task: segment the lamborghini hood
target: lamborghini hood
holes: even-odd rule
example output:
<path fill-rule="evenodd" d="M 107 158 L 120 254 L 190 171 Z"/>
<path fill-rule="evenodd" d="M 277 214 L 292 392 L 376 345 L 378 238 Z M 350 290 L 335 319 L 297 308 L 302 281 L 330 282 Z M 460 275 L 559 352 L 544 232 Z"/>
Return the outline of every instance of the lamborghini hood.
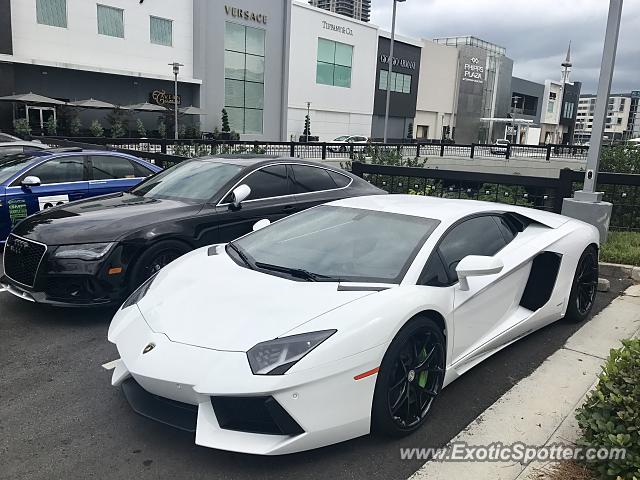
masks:
<path fill-rule="evenodd" d="M 172 341 L 211 349 L 229 351 L 246 351 L 258 343 L 285 335 L 291 330 L 327 312 L 372 293 L 371 291 L 338 291 L 338 284 L 333 282 L 310 282 L 290 280 L 239 266 L 226 253 L 223 246 L 217 248 L 218 255 L 208 255 L 208 248 L 198 249 L 182 257 L 163 269 L 153 282 L 146 295 L 137 305 L 151 330 L 165 335 Z M 339 329 L 340 325 L 331 324 L 325 327 Z"/>

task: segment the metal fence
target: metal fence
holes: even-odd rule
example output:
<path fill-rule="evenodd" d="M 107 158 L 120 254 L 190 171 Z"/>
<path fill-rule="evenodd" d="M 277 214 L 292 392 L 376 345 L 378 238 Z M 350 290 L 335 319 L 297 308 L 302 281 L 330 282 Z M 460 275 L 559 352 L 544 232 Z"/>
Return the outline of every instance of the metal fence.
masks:
<path fill-rule="evenodd" d="M 563 199 L 572 196 L 575 191 L 581 189 L 584 173 L 567 169 L 561 170 L 558 178 L 550 178 L 457 171 L 424 168 L 381 165 L 352 162 L 352 172 L 390 193 L 398 193 L 436 196 L 444 198 L 471 199 L 511 204 L 561 213 Z M 640 175 L 605 173 L 599 173 L 598 178 L 598 190 L 604 191 L 604 200 L 613 203 L 611 229 L 640 231 Z"/>
<path fill-rule="evenodd" d="M 250 153 L 322 160 L 356 160 L 363 157 L 369 157 L 380 151 L 392 151 L 405 158 L 428 157 L 473 158 L 486 158 L 500 160 L 513 158 L 543 161 L 560 160 L 586 161 L 588 146 L 550 145 L 513 145 L 501 146 L 481 144 L 470 144 L 466 145 L 452 144 L 408 143 L 386 144 L 376 143 L 354 144 L 315 142 L 306 143 L 292 142 L 269 142 L 194 140 L 82 137 L 77 138 L 57 137 L 36 137 L 45 142 L 68 141 L 152 153 L 159 153 L 189 157 L 213 154 L 227 154 Z"/>

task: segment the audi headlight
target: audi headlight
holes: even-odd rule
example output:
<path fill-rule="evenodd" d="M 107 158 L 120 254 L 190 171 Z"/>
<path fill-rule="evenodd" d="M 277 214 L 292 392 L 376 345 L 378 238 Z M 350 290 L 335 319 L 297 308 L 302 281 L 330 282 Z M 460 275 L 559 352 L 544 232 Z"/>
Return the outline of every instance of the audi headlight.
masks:
<path fill-rule="evenodd" d="M 279 338 L 257 344 L 247 352 L 248 360 L 254 375 L 281 375 L 288 371 L 294 364 L 336 332 L 338 330 L 325 330 Z"/>
<path fill-rule="evenodd" d="M 157 273 L 148 279 L 133 292 L 125 302 L 120 309 L 124 309 L 133 305 L 137 304 L 147 293 L 151 285 L 155 279 L 157 275 Z"/>
<path fill-rule="evenodd" d="M 54 258 L 63 259 L 97 260 L 102 258 L 106 255 L 113 245 L 113 243 L 92 243 L 90 244 L 66 245 L 59 246 L 53 255 Z"/>

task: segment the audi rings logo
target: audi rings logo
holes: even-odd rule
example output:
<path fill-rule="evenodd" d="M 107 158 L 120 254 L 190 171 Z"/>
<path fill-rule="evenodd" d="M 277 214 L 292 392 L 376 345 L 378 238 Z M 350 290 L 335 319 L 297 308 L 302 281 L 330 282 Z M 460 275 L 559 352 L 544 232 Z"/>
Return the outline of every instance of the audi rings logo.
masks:
<path fill-rule="evenodd" d="M 25 241 L 16 238 L 12 238 L 10 242 L 7 243 L 6 248 L 13 253 L 17 254 L 21 254 L 25 252 L 29 248 L 29 244 Z"/>

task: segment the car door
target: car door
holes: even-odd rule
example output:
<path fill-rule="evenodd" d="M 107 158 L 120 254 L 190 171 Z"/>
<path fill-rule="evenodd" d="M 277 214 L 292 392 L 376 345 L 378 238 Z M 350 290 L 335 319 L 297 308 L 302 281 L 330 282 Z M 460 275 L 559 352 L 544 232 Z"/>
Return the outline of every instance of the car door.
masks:
<path fill-rule="evenodd" d="M 305 209 L 324 203 L 346 197 L 348 194 L 344 187 L 348 186 L 351 182 L 350 178 L 341 174 L 321 167 L 299 164 L 291 164 L 293 192 L 296 196 L 298 211 Z"/>
<path fill-rule="evenodd" d="M 255 222 L 262 219 L 268 219 L 273 222 L 291 214 L 299 210 L 292 189 L 288 166 L 284 164 L 276 164 L 262 167 L 256 170 L 240 181 L 238 185 L 245 184 L 251 188 L 251 194 L 244 200 L 239 208 L 235 208 L 231 202 L 231 194 L 227 195 L 216 208 L 219 222 L 218 233 L 220 242 L 230 241 L 250 232 Z"/>
<path fill-rule="evenodd" d="M 87 197 L 88 187 L 85 159 L 85 155 L 64 155 L 45 161 L 23 173 L 6 188 L 6 200 L 10 213 L 10 220 L 13 226 L 25 216 L 72 201 L 79 200 Z M 40 179 L 40 185 L 27 187 L 22 185 L 22 180 L 28 176 L 34 176 Z"/>
<path fill-rule="evenodd" d="M 453 296 L 453 307 L 454 327 L 452 363 L 472 362 L 485 351 L 483 346 L 502 332 L 503 327 L 518 310 L 518 305 L 528 273 L 525 268 L 514 272 L 505 269 L 499 274 L 469 278 L 469 290 L 464 291 L 459 288 L 456 268 L 459 262 L 468 255 L 501 256 L 501 251 L 513 237 L 506 237 L 502 230 L 501 217 L 494 215 L 479 215 L 460 222 L 447 232 L 440 242 L 430 261 L 434 263 L 428 267 L 435 273 L 431 282 L 450 289 Z M 447 285 L 443 285 L 442 269 L 446 273 Z"/>
<path fill-rule="evenodd" d="M 124 157 L 111 154 L 93 154 L 88 156 L 89 180 L 89 196 L 94 196 L 117 192 L 127 191 L 139 183 L 153 172 L 134 161 Z"/>

